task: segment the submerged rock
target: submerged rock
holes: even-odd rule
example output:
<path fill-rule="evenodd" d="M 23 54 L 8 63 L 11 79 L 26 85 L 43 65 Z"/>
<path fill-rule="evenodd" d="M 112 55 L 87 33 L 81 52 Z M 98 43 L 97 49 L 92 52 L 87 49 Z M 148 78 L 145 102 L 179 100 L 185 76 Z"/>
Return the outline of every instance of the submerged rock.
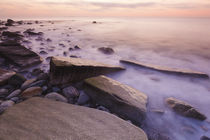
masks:
<path fill-rule="evenodd" d="M 99 48 L 97 49 L 105 54 L 113 54 L 114 52 L 115 51 L 111 48 L 107 47 L 108 48 L 104 47 Z"/>
<path fill-rule="evenodd" d="M 0 68 L 0 85 L 3 85 L 7 83 L 10 78 L 11 77 L 16 74 L 15 72 L 6 70 Z"/>
<path fill-rule="evenodd" d="M 108 113 L 85 107 L 73 105 L 41 98 L 32 98 L 28 100 L 14 106 L 9 109 L 1 115 L 0 120 L 0 139 L 11 140 L 15 138 L 18 139 L 43 140 L 50 139 L 61 140 L 65 139 L 74 140 L 147 140 L 146 134 L 140 129 L 131 124 Z"/>
<path fill-rule="evenodd" d="M 204 78 L 209 78 L 208 74 L 196 71 L 191 70 L 187 70 L 172 68 L 160 66 L 150 64 L 142 63 L 144 62 L 139 62 L 131 60 L 120 60 L 120 62 L 125 63 L 136 65 L 141 67 L 150 69 L 166 73 L 173 74 L 185 75 Z"/>
<path fill-rule="evenodd" d="M 42 62 L 42 58 L 34 52 L 26 48 L 17 42 L 15 41 L 8 41 L 0 43 L 0 55 L 8 59 L 12 62 L 16 64 L 21 67 L 25 67 L 32 66 L 38 64 Z"/>
<path fill-rule="evenodd" d="M 65 84 L 71 82 L 75 82 L 83 80 L 90 77 L 97 76 L 103 74 L 109 73 L 111 72 L 115 72 L 120 70 L 124 70 L 124 68 L 117 66 L 108 65 L 104 64 L 89 60 L 77 58 L 59 57 L 52 57 L 50 64 L 50 80 L 51 84 L 55 85 L 58 84 Z"/>
<path fill-rule="evenodd" d="M 104 76 L 100 76 L 91 78 L 85 80 L 85 90 L 89 97 L 93 100 L 98 104 L 103 106 L 107 108 L 112 112 L 118 115 L 122 118 L 130 120 L 136 124 L 140 126 L 143 120 L 144 120 L 146 116 L 146 112 L 147 96 L 143 93 L 119 82 Z"/>
<path fill-rule="evenodd" d="M 202 121 L 206 119 L 206 116 L 198 111 L 198 110 L 193 107 L 187 103 L 184 102 L 179 100 L 172 97 L 167 99 L 166 100 L 167 105 L 171 108 L 177 113 L 183 116 L 192 118 L 197 119 Z"/>

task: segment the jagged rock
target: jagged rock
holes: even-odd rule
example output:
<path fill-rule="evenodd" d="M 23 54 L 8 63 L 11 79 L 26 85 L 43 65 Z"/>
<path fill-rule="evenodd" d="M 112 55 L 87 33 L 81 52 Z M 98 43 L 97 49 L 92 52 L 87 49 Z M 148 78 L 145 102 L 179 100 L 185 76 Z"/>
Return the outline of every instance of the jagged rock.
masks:
<path fill-rule="evenodd" d="M 45 96 L 45 98 L 47 98 L 53 100 L 62 102 L 66 102 L 67 104 L 68 101 L 65 97 L 55 92 L 51 93 L 50 93 Z"/>
<path fill-rule="evenodd" d="M 21 94 L 23 98 L 29 98 L 35 96 L 43 94 L 42 93 L 42 88 L 40 87 L 31 87 L 27 89 L 22 92 Z"/>
<path fill-rule="evenodd" d="M 21 90 L 18 89 L 18 90 L 13 91 L 10 95 L 6 97 L 6 99 L 10 99 L 17 96 L 21 93 Z"/>
<path fill-rule="evenodd" d="M 0 43 L 0 55 L 8 59 L 12 62 L 18 65 L 19 66 L 23 67 L 27 67 L 32 66 L 38 64 L 42 62 L 42 60 L 39 55 L 38 55 L 34 52 L 31 51 L 20 44 L 18 42 L 14 41 L 8 41 Z"/>
<path fill-rule="evenodd" d="M 171 97 L 167 99 L 166 100 L 167 105 L 171 108 L 177 113 L 183 116 L 192 118 L 197 119 L 202 121 L 206 119 L 206 116 L 198 111 L 198 110 L 193 107 L 187 103 L 184 102 L 179 100 L 172 97 Z"/>
<path fill-rule="evenodd" d="M 107 47 L 108 48 L 104 47 L 99 48 L 97 49 L 105 54 L 113 54 L 114 52 L 115 51 L 111 48 Z"/>
<path fill-rule="evenodd" d="M 0 139 L 9 140 L 14 140 L 14 138 L 20 140 L 24 139 L 37 140 L 37 139 L 42 140 L 50 139 L 59 140 L 69 139 L 70 140 L 147 140 L 146 134 L 139 128 L 111 114 L 101 111 L 85 107 L 68 104 L 62 102 L 58 102 L 42 98 L 32 98 L 10 108 L 0 116 Z"/>
<path fill-rule="evenodd" d="M 130 64 L 136 65 L 141 67 L 154 70 L 170 74 L 174 74 L 183 75 L 197 77 L 205 78 L 209 78 L 208 74 L 196 71 L 190 70 L 179 69 L 166 67 L 164 66 L 159 66 L 150 64 L 142 63 L 144 62 L 139 62 L 131 60 L 120 60 L 120 62 Z"/>
<path fill-rule="evenodd" d="M 16 87 L 20 87 L 26 80 L 27 79 L 23 76 L 19 74 L 14 74 L 16 75 L 11 76 L 9 80 L 8 81 L 9 84 L 15 86 Z"/>
<path fill-rule="evenodd" d="M 97 76 L 103 74 L 109 73 L 111 72 L 115 72 L 120 70 L 124 70 L 124 68 L 117 66 L 108 65 L 100 63 L 94 62 L 94 61 L 77 58 L 58 57 L 52 57 L 50 64 L 50 80 L 51 84 L 55 85 L 58 84 L 65 84 L 71 82 L 75 82 L 83 80 L 90 77 Z"/>
<path fill-rule="evenodd" d="M 124 119 L 127 119 L 138 125 L 141 125 L 142 121 L 144 120 L 146 116 L 146 112 L 147 96 L 139 91 L 130 87 L 119 82 L 104 76 L 100 76 L 91 78 L 85 80 L 85 90 L 89 97 L 93 100 L 98 104 L 103 106 L 107 108 L 112 112 L 118 115 Z"/>
<path fill-rule="evenodd" d="M 6 70 L 0 68 L 0 85 L 3 85 L 8 82 L 9 78 L 16 74 L 15 72 Z"/>

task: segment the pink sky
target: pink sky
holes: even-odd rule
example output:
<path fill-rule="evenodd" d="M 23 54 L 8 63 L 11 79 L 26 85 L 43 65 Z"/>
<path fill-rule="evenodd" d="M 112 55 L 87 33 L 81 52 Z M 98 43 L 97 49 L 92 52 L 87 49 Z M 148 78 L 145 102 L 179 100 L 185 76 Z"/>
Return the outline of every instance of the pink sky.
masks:
<path fill-rule="evenodd" d="M 50 17 L 54 18 L 59 17 L 82 16 L 97 16 L 106 17 L 104 16 L 113 17 L 121 17 L 125 16 L 134 17 L 210 17 L 210 0 L 151 0 L 0 0 L 0 18 L 37 18 L 42 17 L 40 18 Z"/>

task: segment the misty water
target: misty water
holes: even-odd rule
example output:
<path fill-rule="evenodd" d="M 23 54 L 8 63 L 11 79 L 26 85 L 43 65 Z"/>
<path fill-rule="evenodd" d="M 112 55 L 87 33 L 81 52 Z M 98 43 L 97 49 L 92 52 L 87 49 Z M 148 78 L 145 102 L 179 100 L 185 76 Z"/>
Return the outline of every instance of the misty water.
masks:
<path fill-rule="evenodd" d="M 66 58 L 72 55 L 110 64 L 116 64 L 125 67 L 126 71 L 121 72 L 108 75 L 110 77 L 139 90 L 147 95 L 149 99 L 148 104 L 147 123 L 150 127 L 168 135 L 174 140 L 199 140 L 202 135 L 210 136 L 210 80 L 206 79 L 161 73 L 156 71 L 141 68 L 137 66 L 119 63 L 119 59 L 129 59 L 152 64 L 174 68 L 187 69 L 203 72 L 210 75 L 210 19 L 155 19 L 149 18 L 131 19 L 106 19 L 98 18 L 92 19 L 88 18 L 75 18 L 68 20 L 56 20 L 52 22 L 43 20 L 41 24 L 23 25 L 9 28 L 12 31 L 24 31 L 29 28 L 34 28 L 36 32 L 44 32 L 43 39 L 51 38 L 52 42 L 42 41 L 36 41 L 37 37 L 28 37 L 32 43 L 26 43 L 25 46 L 38 53 L 43 50 L 49 54 L 40 54 L 44 59 L 50 56 L 63 56 L 66 51 Z M 203 122 L 179 116 L 172 111 L 165 105 L 165 99 L 169 97 L 174 97 L 189 103 L 207 116 L 208 120 Z M 101 47 L 110 47 L 114 49 L 115 53 L 111 55 L 104 54 L 97 50 Z M 49 61 L 45 60 L 41 67 L 47 71 Z M 73 47 L 77 44 L 81 49 L 79 50 L 69 51 L 69 47 Z M 163 110 L 165 114 L 159 114 L 152 111 L 155 110 Z M 97 24 L 92 24 L 93 20 L 97 20 Z"/>

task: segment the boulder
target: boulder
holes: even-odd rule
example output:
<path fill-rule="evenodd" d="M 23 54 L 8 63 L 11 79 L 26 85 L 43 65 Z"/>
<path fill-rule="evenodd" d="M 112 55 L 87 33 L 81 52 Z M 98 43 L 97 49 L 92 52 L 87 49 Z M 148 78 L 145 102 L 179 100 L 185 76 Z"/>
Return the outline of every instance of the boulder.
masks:
<path fill-rule="evenodd" d="M 47 98 L 53 100 L 67 103 L 68 101 L 65 97 L 55 92 L 51 93 L 50 93 L 45 96 L 45 98 Z"/>
<path fill-rule="evenodd" d="M 183 116 L 192 118 L 197 119 L 202 121 L 206 119 L 206 116 L 198 111 L 198 110 L 193 107 L 189 104 L 179 100 L 172 97 L 171 97 L 167 99 L 166 100 L 167 105 L 177 113 Z"/>
<path fill-rule="evenodd" d="M 16 22 L 11 19 L 7 19 L 7 24 L 6 22 L 5 26 L 14 26 L 12 25 Z"/>
<path fill-rule="evenodd" d="M 11 77 L 16 74 L 15 72 L 6 70 L 0 68 L 0 85 L 3 85 L 7 83 L 10 78 Z"/>
<path fill-rule="evenodd" d="M 0 139 L 11 140 L 17 139 L 44 140 L 50 139 L 59 140 L 123 140 L 147 140 L 146 134 L 139 128 L 127 122 L 108 113 L 85 107 L 73 105 L 41 98 L 35 97 L 37 98 L 32 98 L 16 105 L 10 108 L 3 113 L 0 118 Z"/>
<path fill-rule="evenodd" d="M 92 61 L 93 60 L 89 60 L 77 58 L 58 57 L 52 57 L 50 64 L 50 80 L 51 84 L 55 85 L 58 84 L 65 84 L 71 82 L 77 82 L 85 79 L 88 78 L 112 72 L 115 72 L 120 70 L 124 70 L 124 68 L 117 66 L 108 65 Z"/>
<path fill-rule="evenodd" d="M 149 69 L 158 71 L 170 74 L 175 74 L 189 76 L 196 77 L 205 78 L 209 78 L 208 74 L 201 72 L 191 70 L 179 69 L 175 68 L 171 68 L 163 66 L 154 65 L 141 62 L 139 62 L 131 60 L 120 60 L 120 62 L 130 64 L 136 65 L 141 67 Z"/>
<path fill-rule="evenodd" d="M 13 63 L 21 67 L 27 67 L 32 66 L 38 64 L 40 64 L 42 62 L 42 58 L 40 58 L 40 56 L 28 49 L 23 46 L 15 41 L 8 41 L 0 43 L 0 55 L 1 55 L 9 60 Z"/>
<path fill-rule="evenodd" d="M 17 74 L 13 75 L 13 76 L 9 78 L 8 82 L 11 86 L 12 85 L 16 87 L 20 87 L 26 80 L 26 79 L 23 75 Z"/>
<path fill-rule="evenodd" d="M 111 48 L 107 47 L 102 47 L 97 49 L 105 54 L 113 54 L 114 52 L 115 51 Z"/>
<path fill-rule="evenodd" d="M 2 36 L 6 37 L 10 39 L 12 38 L 15 39 L 13 38 L 17 39 L 20 39 L 24 36 L 18 33 L 20 32 L 16 32 L 4 31 L 3 33 L 2 31 Z"/>
<path fill-rule="evenodd" d="M 22 92 L 21 95 L 23 98 L 29 98 L 35 96 L 41 95 L 42 93 L 42 88 L 40 87 L 31 87 L 27 89 Z"/>
<path fill-rule="evenodd" d="M 85 90 L 89 97 L 93 100 L 98 104 L 103 106 L 107 108 L 112 112 L 120 116 L 121 118 L 129 120 L 138 125 L 141 125 L 142 121 L 144 120 L 146 116 L 146 112 L 147 96 L 143 93 L 139 91 L 121 83 L 105 76 L 100 76 L 91 78 L 85 80 Z"/>

